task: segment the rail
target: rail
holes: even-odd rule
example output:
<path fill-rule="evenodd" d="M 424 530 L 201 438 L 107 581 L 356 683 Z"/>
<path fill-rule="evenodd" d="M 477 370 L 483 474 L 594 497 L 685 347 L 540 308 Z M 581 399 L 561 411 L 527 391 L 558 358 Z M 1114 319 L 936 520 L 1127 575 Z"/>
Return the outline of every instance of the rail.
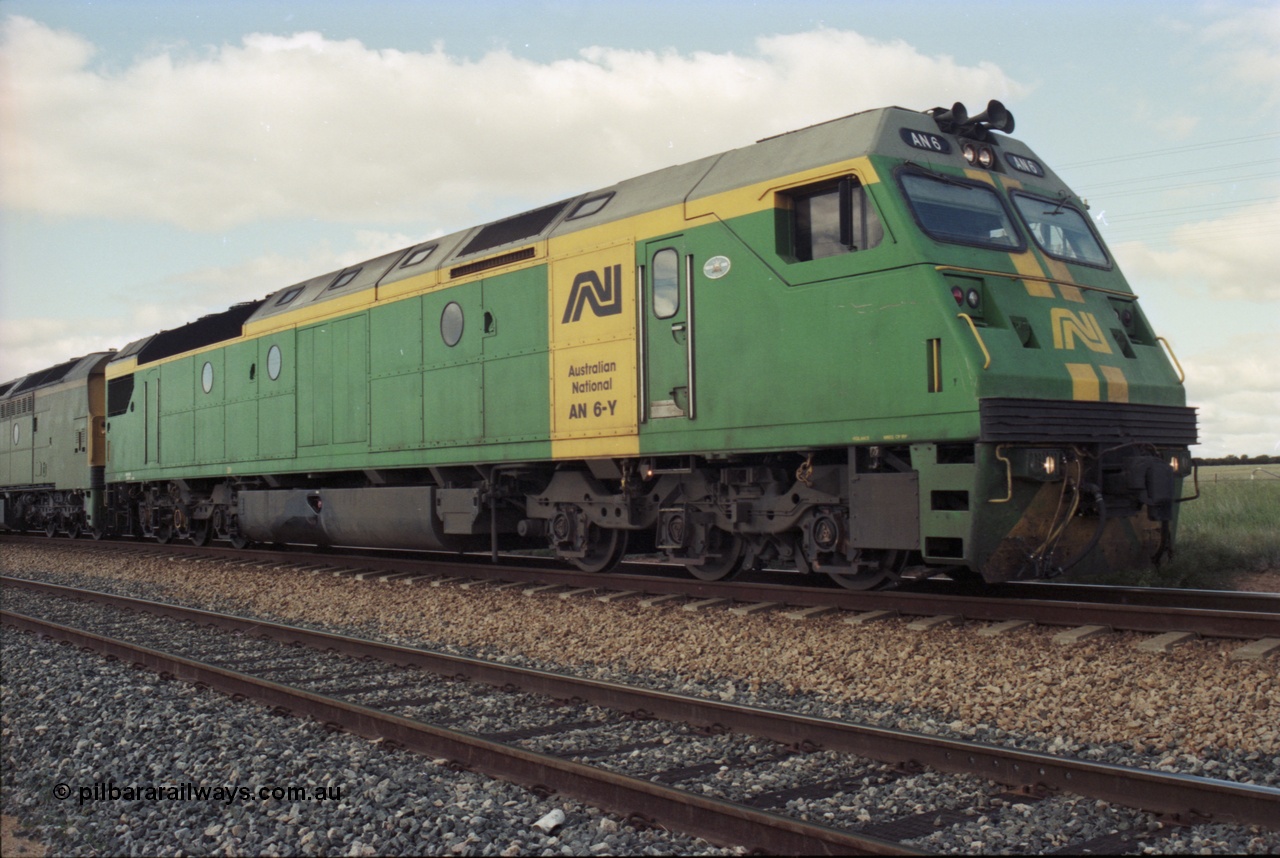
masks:
<path fill-rule="evenodd" d="M 577 699 L 611 709 L 764 737 L 798 748 L 842 751 L 889 763 L 916 763 L 943 771 L 982 775 L 1013 787 L 1044 786 L 1162 813 L 1187 821 L 1209 817 L 1280 828 L 1280 789 L 1087 761 L 717 701 L 509 665 L 112 594 L 5 577 L 4 584 L 65 598 L 83 599 L 355 657 L 420 668 L 433 673 L 563 699 Z M 629 785 L 624 775 L 616 782 L 584 781 L 586 767 L 522 750 L 513 770 L 503 769 L 494 743 L 307 692 L 290 703 L 280 685 L 223 669 L 153 652 L 111 649 L 118 644 L 87 632 L 59 627 L 57 634 L 77 644 L 131 659 L 191 682 L 205 682 L 228 692 L 249 694 L 262 687 L 270 705 L 305 706 L 308 714 L 372 738 L 382 736 L 415 750 L 446 756 L 520 783 L 547 783 L 548 773 L 565 775 L 554 787 L 599 805 L 603 796 L 614 796 L 607 805 L 670 820 L 681 831 L 723 841 L 722 824 L 767 827 L 765 819 L 738 819 L 739 808 L 727 812 L 717 800 L 695 801 L 687 792 Z M 818 832 L 787 831 L 785 841 L 750 826 L 752 843 L 775 852 L 854 847 L 853 841 L 810 840 L 801 847 L 796 836 L 827 836 Z M 3 622 L 50 634 L 31 624 L 49 622 L 3 612 Z M 697 812 L 692 820 L 666 802 L 688 802 Z M 877 840 L 867 846 L 879 851 L 902 848 Z M 722 814 L 710 829 L 701 814 Z"/>
<path fill-rule="evenodd" d="M 934 582 L 920 582 L 905 590 L 852 591 L 841 588 L 778 582 L 796 580 L 795 573 L 745 573 L 730 581 L 704 582 L 655 564 L 624 564 L 621 571 L 606 574 L 581 572 L 531 558 L 507 556 L 500 565 L 489 562 L 488 553 L 462 558 L 388 552 L 240 549 L 143 542 L 119 543 L 55 540 L 39 537 L 0 536 L 0 541 L 26 542 L 54 550 L 119 551 L 224 562 L 249 567 L 295 567 L 320 564 L 367 577 L 400 573 L 535 584 L 556 584 L 571 588 L 679 595 L 697 599 L 720 597 L 743 603 L 765 602 L 802 607 L 826 606 L 853 612 L 880 610 L 915 616 L 954 615 L 974 622 L 1020 619 L 1047 626 L 1104 625 L 1116 630 L 1156 633 L 1183 631 L 1206 637 L 1249 639 L 1280 637 L 1280 598 L 1275 595 L 1141 588 L 1144 593 L 1158 594 L 1152 600 L 1130 593 L 1111 602 L 1091 588 L 1088 598 L 1078 599 L 1079 590 L 1058 581 L 1033 588 L 1036 595 L 1009 595 L 1007 586 L 990 585 L 982 592 Z"/>

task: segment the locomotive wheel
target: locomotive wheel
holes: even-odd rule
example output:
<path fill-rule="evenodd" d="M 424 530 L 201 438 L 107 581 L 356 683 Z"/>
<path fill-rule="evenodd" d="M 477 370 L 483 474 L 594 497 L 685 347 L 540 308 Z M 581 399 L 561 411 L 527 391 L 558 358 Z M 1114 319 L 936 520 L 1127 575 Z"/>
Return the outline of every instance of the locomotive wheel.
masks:
<path fill-rule="evenodd" d="M 57 520 L 55 516 L 52 516 L 45 519 L 44 526 L 44 533 L 49 538 L 55 537 L 57 530 Z"/>
<path fill-rule="evenodd" d="M 610 529 L 593 526 L 589 530 L 587 552 L 582 558 L 572 558 L 573 564 L 583 572 L 594 573 L 609 571 L 621 561 L 626 549 L 628 535 L 627 531 Z"/>
<path fill-rule="evenodd" d="M 68 523 L 67 530 L 67 536 L 71 539 L 78 539 L 82 531 L 82 527 L 80 522 L 78 519 L 74 519 Z"/>
<path fill-rule="evenodd" d="M 744 559 L 744 542 L 740 536 L 716 529 L 712 531 L 710 540 L 714 548 L 718 550 L 719 556 L 707 559 L 705 563 L 698 565 L 690 565 L 686 567 L 692 576 L 703 581 L 717 581 L 730 578 L 742 570 Z"/>
<path fill-rule="evenodd" d="M 211 537 L 211 527 L 208 519 L 192 520 L 189 531 L 188 538 L 193 546 L 201 547 L 208 544 Z"/>
<path fill-rule="evenodd" d="M 157 542 L 161 544 L 167 544 L 173 539 L 174 529 L 172 522 L 164 522 L 155 528 L 152 535 Z"/>
<path fill-rule="evenodd" d="M 847 589 L 854 590 L 868 590 L 894 586 L 902 580 L 899 573 L 905 565 L 907 555 L 905 551 L 887 550 L 882 553 L 878 565 L 858 567 L 855 571 L 827 573 L 834 582 Z"/>

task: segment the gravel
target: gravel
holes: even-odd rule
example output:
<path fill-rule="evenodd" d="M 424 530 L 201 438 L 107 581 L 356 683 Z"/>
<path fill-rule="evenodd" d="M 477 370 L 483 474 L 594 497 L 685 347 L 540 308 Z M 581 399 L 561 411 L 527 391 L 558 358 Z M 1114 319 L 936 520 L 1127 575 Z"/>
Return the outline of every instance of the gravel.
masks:
<path fill-rule="evenodd" d="M 407 643 L 534 667 L 648 685 L 720 699 L 1085 758 L 1271 785 L 1280 784 L 1280 687 L 1274 663 L 1231 661 L 1232 642 L 1199 640 L 1161 656 L 1138 652 L 1131 645 L 1139 635 L 1115 634 L 1066 649 L 1049 643 L 1053 632 L 1033 628 L 995 639 L 980 638 L 973 626 L 914 633 L 897 620 L 854 628 L 829 617 L 800 624 L 769 613 L 738 618 L 720 610 L 692 614 L 666 608 L 642 610 L 631 599 L 615 603 L 525 597 L 518 591 L 412 586 L 185 561 L 109 557 L 60 545 L 60 551 L 0 545 L 0 566 L 26 575 Z M 929 772 L 905 774 L 875 764 L 822 754 L 777 757 L 777 746 L 738 737 L 692 737 L 684 752 L 690 765 L 724 762 L 723 768 L 683 785 L 735 797 L 778 793 L 813 783 L 848 783 L 851 789 L 785 801 L 785 813 L 857 828 L 894 814 L 937 814 L 961 807 L 966 816 L 906 842 L 925 849 L 966 853 L 1048 851 L 1110 835 L 1133 837 L 1135 852 L 1278 852 L 1280 835 L 1231 825 L 1169 830 L 1148 814 L 1068 796 L 1037 801 L 1006 796 L 979 778 L 967 783 Z M 535 810 L 523 810 L 520 853 L 593 854 L 618 849 L 585 840 L 546 846 L 532 839 Z M 649 724 L 623 724 L 596 742 L 670 743 Z M 640 748 L 609 765 L 633 773 L 654 771 L 660 749 Z M 525 746 L 554 753 L 559 742 L 590 745 L 594 737 L 571 734 L 525 740 Z M 465 854 L 499 854 L 512 843 L 490 835 L 463 848 Z M 5 661 L 5 770 L 14 771 L 9 755 L 10 658 Z M 47 776 L 16 792 L 29 797 L 50 786 Z M 513 723 L 509 708 L 494 714 L 494 728 Z M 573 805 L 565 829 L 590 810 Z M 765 761 L 743 773 L 736 760 Z M 565 711 L 559 721 L 596 716 Z M 395 808 L 417 806 L 396 794 Z M 338 848 L 325 840 L 320 851 L 333 855 Z M 6 774 L 6 809 L 14 791 Z M 602 816 L 597 829 L 618 823 Z M 405 852 L 397 843 L 379 851 Z M 688 849 L 670 842 L 656 849 Z"/>
<path fill-rule="evenodd" d="M 6 629 L 3 634 L 4 811 L 30 821 L 56 855 L 180 855 L 184 854 L 345 855 L 425 854 L 464 855 L 741 854 L 660 830 L 641 830 L 578 802 L 541 798 L 534 793 L 347 735 L 330 733 L 314 722 L 273 716 L 266 708 L 186 686 Z M 548 834 L 532 825 L 553 808 L 563 809 L 567 821 Z M 308 797 L 275 797 L 273 789 L 305 788 Z M 194 791 L 220 787 L 230 792 L 201 798 Z M 59 800 L 58 784 L 69 787 L 70 797 Z"/>

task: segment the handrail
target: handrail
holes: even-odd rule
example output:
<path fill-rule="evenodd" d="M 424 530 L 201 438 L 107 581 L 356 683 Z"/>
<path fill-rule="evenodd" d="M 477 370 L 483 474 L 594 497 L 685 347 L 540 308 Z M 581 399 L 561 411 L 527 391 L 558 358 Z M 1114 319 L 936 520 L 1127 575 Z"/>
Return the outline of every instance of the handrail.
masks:
<path fill-rule="evenodd" d="M 1158 336 L 1155 340 L 1163 345 L 1176 368 L 1179 376 L 1179 384 L 1185 384 L 1185 373 L 1172 349 L 1171 345 L 1164 337 Z"/>
<path fill-rule="evenodd" d="M 991 365 L 991 356 L 972 318 L 967 313 L 958 313 L 957 317 L 965 320 L 968 324 L 985 358 L 983 369 L 986 370 Z"/>
<path fill-rule="evenodd" d="M 1131 300 L 1137 300 L 1138 296 L 1131 292 L 1124 292 L 1091 285 L 1071 282 L 1066 280 L 1027 274 L 1016 274 L 985 269 L 981 269 L 950 265 L 935 265 L 935 271 L 952 271 L 962 273 L 977 274 L 1015 280 L 1030 281 L 1072 287 L 1088 291 L 1094 291 Z"/>
<path fill-rule="evenodd" d="M 1008 445 L 997 445 L 994 455 L 996 459 L 1005 465 L 1007 493 L 1004 498 L 993 498 L 988 500 L 988 503 L 992 503 L 1001 504 L 1009 502 L 1013 496 L 1012 471 L 1011 460 L 1001 452 L 1006 449 Z"/>

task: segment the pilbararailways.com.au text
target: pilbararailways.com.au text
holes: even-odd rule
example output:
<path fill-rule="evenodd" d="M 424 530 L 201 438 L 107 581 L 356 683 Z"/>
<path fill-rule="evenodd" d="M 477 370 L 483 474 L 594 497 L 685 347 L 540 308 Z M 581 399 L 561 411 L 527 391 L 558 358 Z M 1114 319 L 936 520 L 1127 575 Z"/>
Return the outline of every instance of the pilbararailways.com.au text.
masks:
<path fill-rule="evenodd" d="M 56 784 L 53 791 L 55 798 L 65 800 L 76 794 L 79 804 L 112 801 L 141 801 L 150 802 L 173 801 L 203 801 L 223 803 L 278 800 L 285 801 L 322 801 L 341 800 L 342 786 L 268 786 L 254 787 L 234 785 L 218 786 L 207 786 L 190 783 L 149 785 L 118 785 L 113 781 L 100 782 L 75 788 L 65 783 Z"/>

